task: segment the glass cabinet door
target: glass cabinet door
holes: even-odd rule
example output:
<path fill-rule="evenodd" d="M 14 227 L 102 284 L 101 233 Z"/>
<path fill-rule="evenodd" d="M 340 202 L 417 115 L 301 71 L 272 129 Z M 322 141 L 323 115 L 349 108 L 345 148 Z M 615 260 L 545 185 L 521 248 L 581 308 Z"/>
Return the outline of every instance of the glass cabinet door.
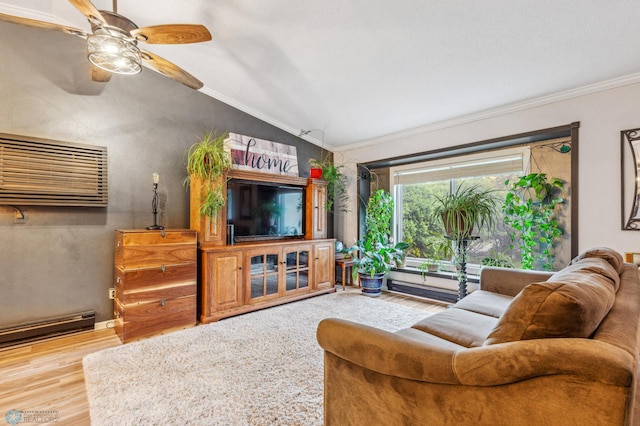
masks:
<path fill-rule="evenodd" d="M 288 251 L 285 253 L 286 263 L 286 281 L 285 288 L 287 292 L 299 290 L 304 290 L 308 289 L 309 283 L 309 271 L 310 273 L 309 261 L 310 249 L 306 248 L 292 251 Z"/>
<path fill-rule="evenodd" d="M 278 274 L 279 258 L 278 254 L 264 254 L 251 256 L 250 261 L 250 298 L 253 299 L 278 294 Z"/>

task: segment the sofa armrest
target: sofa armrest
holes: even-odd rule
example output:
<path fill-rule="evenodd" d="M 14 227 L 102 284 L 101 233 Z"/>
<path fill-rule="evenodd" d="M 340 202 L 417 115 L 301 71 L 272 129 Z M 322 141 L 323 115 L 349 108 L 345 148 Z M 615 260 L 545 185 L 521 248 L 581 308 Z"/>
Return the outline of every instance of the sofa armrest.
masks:
<path fill-rule="evenodd" d="M 632 386 L 636 361 L 631 354 L 610 344 L 596 340 L 571 338 L 536 339 L 457 350 L 443 347 L 350 321 L 330 318 L 320 321 L 317 332 L 317 339 L 322 348 L 336 356 L 374 372 L 416 381 L 442 384 L 480 386 L 491 386 L 509 384 L 536 377 L 562 375 L 619 386 Z"/>
<path fill-rule="evenodd" d="M 402 336 L 362 324 L 341 319 L 329 318 L 321 321 L 317 328 L 317 341 L 324 350 L 350 362 L 380 373 L 412 380 L 424 381 L 443 384 L 460 384 L 452 368 L 455 350 L 442 348 L 435 345 Z"/>
<path fill-rule="evenodd" d="M 472 348 L 456 353 L 453 367 L 457 377 L 463 385 L 491 386 L 507 384 L 542 376 L 565 375 L 615 386 L 632 386 L 637 361 L 633 355 L 615 346 L 598 340 L 574 338 L 550 338 L 546 339 L 533 339 Z"/>
<path fill-rule="evenodd" d="M 480 272 L 480 289 L 513 297 L 517 295 L 523 288 L 532 283 L 545 281 L 554 274 L 551 272 L 539 271 L 515 269 L 495 267 L 483 267 Z"/>

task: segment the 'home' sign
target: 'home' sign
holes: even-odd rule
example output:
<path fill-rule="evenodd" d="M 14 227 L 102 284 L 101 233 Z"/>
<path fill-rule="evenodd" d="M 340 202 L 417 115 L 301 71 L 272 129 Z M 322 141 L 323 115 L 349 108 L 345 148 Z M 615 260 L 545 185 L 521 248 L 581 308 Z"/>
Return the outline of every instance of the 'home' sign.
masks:
<path fill-rule="evenodd" d="M 298 176 L 297 152 L 296 147 L 233 133 L 229 133 L 229 137 L 224 141 L 231 152 L 234 169 L 256 171 L 281 175 Z"/>

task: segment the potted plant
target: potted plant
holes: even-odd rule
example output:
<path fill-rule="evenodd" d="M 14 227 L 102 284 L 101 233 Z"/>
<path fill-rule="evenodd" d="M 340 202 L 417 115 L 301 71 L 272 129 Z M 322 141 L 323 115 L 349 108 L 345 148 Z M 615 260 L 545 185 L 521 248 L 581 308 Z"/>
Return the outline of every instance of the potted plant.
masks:
<path fill-rule="evenodd" d="M 354 280 L 359 276 L 363 294 L 376 297 L 380 295 L 384 277 L 390 269 L 400 264 L 405 251 L 411 246 L 405 242 L 391 243 L 391 220 L 393 212 L 393 200 L 390 194 L 383 190 L 377 190 L 369 199 L 366 209 L 365 225 L 366 229 L 364 237 L 347 250 L 353 256 L 354 265 L 352 272 Z"/>
<path fill-rule="evenodd" d="M 347 189 L 347 177 L 342 171 L 343 165 L 336 166 L 328 155 L 319 160 L 313 158 L 309 159 L 310 169 L 310 178 L 321 178 L 327 182 L 327 196 L 326 211 L 332 211 L 336 200 L 340 200 L 340 207 L 341 211 L 347 212 L 349 196 Z"/>
<path fill-rule="evenodd" d="M 442 221 L 446 235 L 455 240 L 467 238 L 471 236 L 476 226 L 481 227 L 485 226 L 492 227 L 494 224 L 494 219 L 497 212 L 497 199 L 494 195 L 495 190 L 481 188 L 477 185 L 466 185 L 464 181 L 452 192 L 442 196 L 435 195 L 436 200 L 434 204 L 433 217 L 438 218 Z"/>
<path fill-rule="evenodd" d="M 424 262 L 420 265 L 419 269 L 421 270 L 423 277 L 425 272 L 438 272 L 440 268 L 445 260 L 451 260 L 453 255 L 453 251 L 451 245 L 451 241 L 446 239 L 442 234 L 441 237 L 441 241 L 437 245 L 433 245 L 434 249 L 430 257 L 426 258 Z"/>
<path fill-rule="evenodd" d="M 380 295 L 383 281 L 386 274 L 392 267 L 396 267 L 401 262 L 404 251 L 410 246 L 404 242 L 400 242 L 396 244 L 384 244 L 372 238 L 370 239 L 365 238 L 360 240 L 353 246 L 349 250 L 353 257 L 354 266 L 352 269 L 352 274 L 354 280 L 359 276 L 360 283 L 362 287 L 362 293 L 366 295 L 375 297 Z"/>
<path fill-rule="evenodd" d="M 232 165 L 231 153 L 225 148 L 224 142 L 228 135 L 226 132 L 216 137 L 214 131 L 209 131 L 199 141 L 191 146 L 187 152 L 187 171 L 188 175 L 185 181 L 185 186 L 194 180 L 201 183 L 202 190 L 199 213 L 203 217 L 214 217 L 226 203 L 226 189 L 223 180 L 227 171 L 231 169 Z"/>
<path fill-rule="evenodd" d="M 458 301 L 467 295 L 467 274 L 466 270 L 468 241 L 475 237 L 472 236 L 474 229 L 485 226 L 493 227 L 495 217 L 497 213 L 497 199 L 494 195 L 495 190 L 482 188 L 477 185 L 466 185 L 464 181 L 454 191 L 443 196 L 437 196 L 434 205 L 433 216 L 441 220 L 447 236 L 452 241 L 454 254 L 453 259 L 459 284 L 458 295 Z"/>

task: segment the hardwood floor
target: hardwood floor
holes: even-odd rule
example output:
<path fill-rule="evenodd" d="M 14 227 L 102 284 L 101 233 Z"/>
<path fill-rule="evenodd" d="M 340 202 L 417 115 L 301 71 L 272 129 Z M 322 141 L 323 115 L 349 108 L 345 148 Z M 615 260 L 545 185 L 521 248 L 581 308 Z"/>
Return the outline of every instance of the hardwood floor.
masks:
<path fill-rule="evenodd" d="M 0 418 L 4 419 L 10 410 L 20 410 L 26 418 L 29 412 L 41 420 L 45 415 L 55 420 L 49 424 L 78 425 L 89 425 L 90 420 L 82 366 L 82 358 L 90 353 L 122 344 L 112 329 L 88 331 L 0 350 Z"/>
<path fill-rule="evenodd" d="M 66 425 L 90 425 L 90 420 L 82 364 L 83 357 L 90 353 L 122 344 L 112 329 L 83 332 L 22 345 L 15 347 L 0 349 L 0 419 L 3 419 L 10 410 L 31 411 L 33 415 L 49 415 L 58 420 L 51 422 Z M 381 298 L 392 302 L 399 303 L 432 312 L 444 309 L 443 305 L 396 294 L 384 293 Z M 347 292 L 360 292 L 357 287 L 347 287 Z"/>

